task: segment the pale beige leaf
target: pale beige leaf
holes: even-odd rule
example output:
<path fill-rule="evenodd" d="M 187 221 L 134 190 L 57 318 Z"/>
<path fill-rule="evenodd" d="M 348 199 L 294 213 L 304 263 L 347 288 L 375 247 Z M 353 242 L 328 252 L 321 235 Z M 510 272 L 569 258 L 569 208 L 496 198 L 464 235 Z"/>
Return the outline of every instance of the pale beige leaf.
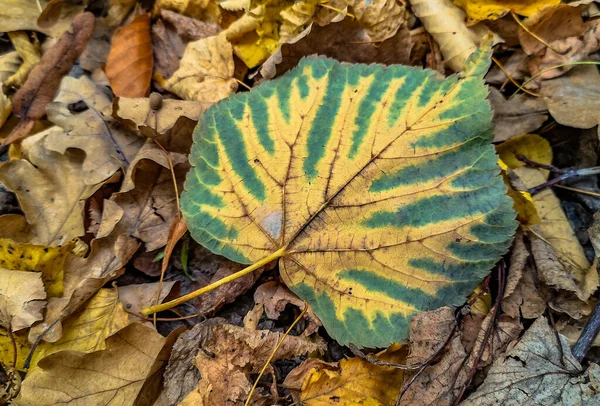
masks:
<path fill-rule="evenodd" d="M 18 70 L 22 63 L 22 61 L 17 51 L 13 51 L 0 55 L 0 82 L 5 82 L 10 77 Z"/>
<path fill-rule="evenodd" d="M 12 111 L 12 104 L 10 100 L 5 94 L 0 92 L 0 128 L 2 127 L 10 115 Z M 0 89 L 4 85 L 0 82 Z"/>
<path fill-rule="evenodd" d="M 46 295 L 40 272 L 28 272 L 0 269 L 0 325 L 6 328 L 10 327 L 12 331 L 17 331 L 29 327 L 36 321 L 42 318 L 42 310 L 46 303 L 45 301 Z"/>
<path fill-rule="evenodd" d="M 237 89 L 237 83 L 233 78 L 234 71 L 233 52 L 231 44 L 226 40 L 224 35 L 219 35 L 188 43 L 178 70 L 168 79 L 161 84 L 168 90 L 187 100 L 193 100 L 213 103 L 225 98 Z"/>
<path fill-rule="evenodd" d="M 119 287 L 118 292 L 118 299 L 121 305 L 126 309 L 130 319 L 134 321 L 143 323 L 147 321 L 141 314 L 141 309 L 151 303 L 162 303 L 165 298 L 171 293 L 177 281 L 166 281 L 161 284 L 159 282 L 153 283 L 136 284 Z M 155 302 L 157 292 L 160 285 L 161 285 L 160 296 L 158 297 L 158 301 Z M 151 322 L 147 322 L 151 326 Z"/>
<path fill-rule="evenodd" d="M 58 37 L 69 28 L 74 17 L 84 9 L 85 5 L 77 3 L 76 5 L 70 4 L 63 5 L 57 24 L 47 27 L 43 27 L 39 26 L 37 21 L 43 10 L 48 5 L 49 1 L 45 0 L 4 0 L 1 8 L 0 6 L 0 26 L 2 31 L 6 32 L 22 30 L 32 30 L 41 32 L 54 37 Z"/>
<path fill-rule="evenodd" d="M 366 31 L 371 40 L 375 42 L 383 41 L 394 36 L 400 27 L 404 25 L 409 15 L 406 2 L 402 2 L 395 0 L 355 0 L 351 3 L 353 12 L 357 21 Z"/>

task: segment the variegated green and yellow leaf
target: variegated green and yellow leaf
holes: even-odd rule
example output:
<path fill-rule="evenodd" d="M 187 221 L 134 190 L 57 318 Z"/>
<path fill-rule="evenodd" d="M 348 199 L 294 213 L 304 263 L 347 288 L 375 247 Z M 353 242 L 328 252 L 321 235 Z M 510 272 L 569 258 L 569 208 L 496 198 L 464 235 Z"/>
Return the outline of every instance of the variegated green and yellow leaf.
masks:
<path fill-rule="evenodd" d="M 444 78 L 434 72 L 404 66 L 350 65 L 323 58 L 305 58 L 295 69 L 280 78 L 216 104 L 205 113 L 198 124 L 190 160 L 193 168 L 188 175 L 181 206 L 193 238 L 214 252 L 242 263 L 253 263 L 280 251 L 280 272 L 286 284 L 311 305 L 331 336 L 343 344 L 352 343 L 358 346 L 381 347 L 407 337 L 410 318 L 415 313 L 445 305 L 459 305 L 508 248 L 516 225 L 511 199 L 507 197 L 491 141 L 491 114 L 482 77 L 489 65 L 489 52 L 476 51 L 464 75 Z"/>

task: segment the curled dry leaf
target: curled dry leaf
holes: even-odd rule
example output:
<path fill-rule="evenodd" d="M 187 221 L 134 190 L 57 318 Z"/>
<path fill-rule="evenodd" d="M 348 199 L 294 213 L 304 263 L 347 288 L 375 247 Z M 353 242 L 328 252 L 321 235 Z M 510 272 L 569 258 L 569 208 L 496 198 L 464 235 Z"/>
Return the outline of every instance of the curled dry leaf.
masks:
<path fill-rule="evenodd" d="M 486 27 L 481 25 L 470 27 L 465 26 L 465 14 L 463 10 L 455 5 L 449 0 L 409 0 L 415 14 L 421 21 L 426 29 L 435 40 L 440 47 L 440 50 L 448 67 L 455 71 L 462 71 L 465 67 L 466 59 L 476 50 L 480 40 L 490 32 Z"/>
<path fill-rule="evenodd" d="M 271 281 L 263 284 L 258 287 L 254 294 L 254 300 L 257 305 L 262 305 L 266 315 L 269 319 L 277 320 L 288 304 L 292 304 L 302 310 L 304 309 L 305 305 L 303 301 L 286 287 L 284 285 Z M 304 330 L 303 335 L 309 335 L 315 332 L 322 325 L 321 321 L 317 318 L 310 306 L 304 317 L 308 322 L 308 327 Z"/>
<path fill-rule="evenodd" d="M 469 406 L 496 404 L 500 403 L 510 406 L 516 405 L 547 406 L 559 404 L 595 404 L 600 402 L 600 393 L 596 390 L 600 384 L 600 367 L 592 363 L 585 373 L 580 364 L 573 356 L 565 336 L 558 335 L 559 342 L 557 342 L 557 336 L 544 317 L 540 317 L 525 333 L 521 340 L 492 366 L 484 382 L 462 405 Z"/>
<path fill-rule="evenodd" d="M 47 148 L 60 153 L 64 153 L 69 149 L 75 148 L 85 152 L 82 168 L 82 175 L 86 183 L 92 185 L 105 181 L 115 174 L 121 168 L 126 169 L 131 165 L 144 142 L 143 138 L 125 129 L 119 122 L 112 118 L 112 105 L 109 97 L 105 94 L 85 75 L 77 79 L 68 76 L 62 81 L 58 94 L 52 103 L 48 105 L 48 119 L 64 128 L 64 132 L 56 132 L 49 135 L 46 144 Z"/>
<path fill-rule="evenodd" d="M 115 95 L 122 97 L 143 97 L 149 94 L 152 75 L 153 62 L 152 43 L 150 36 L 150 16 L 146 13 L 138 16 L 129 24 L 117 30 L 112 39 L 110 52 L 107 58 L 105 71 Z"/>
<path fill-rule="evenodd" d="M 52 100 L 63 76 L 67 74 L 84 49 L 93 31 L 95 16 L 91 13 L 87 12 L 79 15 L 74 19 L 71 31 L 64 33 L 55 45 L 44 54 L 39 63 L 34 67 L 25 83 L 13 97 L 13 112 L 25 122 L 37 120 L 43 117 L 46 113 L 46 107 Z M 14 131 L 8 139 L 4 140 L 4 144 L 9 144 L 15 140 L 27 135 L 29 130 L 22 132 Z"/>
<path fill-rule="evenodd" d="M 164 88 L 187 100 L 192 100 L 214 103 L 225 98 L 237 89 L 237 82 L 233 79 L 234 69 L 234 64 L 231 44 L 223 36 L 219 35 L 198 40 L 188 44 L 178 69 L 171 78 L 160 83 Z"/>
<path fill-rule="evenodd" d="M 42 342 L 36 349 L 29 368 L 34 368 L 42 358 L 57 352 L 69 350 L 84 353 L 90 353 L 108 348 L 105 340 L 132 322 L 121 301 L 117 289 L 100 289 L 91 299 L 86 302 L 82 308 L 65 320 L 62 326 L 62 337 L 57 342 Z"/>
<path fill-rule="evenodd" d="M 106 340 L 106 349 L 87 354 L 73 351 L 68 351 L 52 354 L 40 361 L 37 368 L 30 372 L 23 382 L 20 394 L 15 404 L 37 406 L 91 404 L 108 405 L 115 402 L 123 404 L 152 404 L 160 388 L 159 378 L 168 357 L 174 336 L 165 338 L 148 327 L 134 323 L 121 330 Z"/>
<path fill-rule="evenodd" d="M 88 185 L 84 176 L 82 154 L 72 150 L 67 151 L 63 154 L 49 150 L 46 146 L 49 134 L 57 131 L 55 126 L 51 129 L 30 139 L 24 147 L 25 159 L 13 160 L 0 167 L 0 181 L 6 188 L 15 192 L 29 225 L 26 236 L 23 240 L 33 244 L 46 245 L 62 245 L 74 238 L 84 235 L 83 215 L 85 202 L 102 184 Z M 11 215 L 0 217 L 0 223 L 12 228 L 13 225 Z"/>
<path fill-rule="evenodd" d="M 6 83 L 4 84 L 8 87 L 21 87 L 25 82 L 31 70 L 39 63 L 40 59 L 39 46 L 37 47 L 30 42 L 28 34 L 22 31 L 18 31 L 9 33 L 9 37 L 18 54 L 22 61 L 18 69 L 10 77 L 6 78 Z"/>
<path fill-rule="evenodd" d="M 46 295 L 40 272 L 28 272 L 0 269 L 0 326 L 15 331 L 30 327 L 33 323 L 43 318 L 42 311 L 46 303 Z"/>
<path fill-rule="evenodd" d="M 2 127 L 12 112 L 12 104 L 9 98 L 4 93 L 0 92 L 0 128 Z M 0 82 L 0 89 L 4 85 Z"/>

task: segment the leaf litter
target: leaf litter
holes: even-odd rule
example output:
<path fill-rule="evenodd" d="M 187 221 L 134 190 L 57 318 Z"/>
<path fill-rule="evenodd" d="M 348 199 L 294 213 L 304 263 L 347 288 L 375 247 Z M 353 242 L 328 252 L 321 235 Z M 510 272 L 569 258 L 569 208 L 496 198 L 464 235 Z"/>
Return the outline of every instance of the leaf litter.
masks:
<path fill-rule="evenodd" d="M 598 167 L 598 12 L 594 2 L 459 0 L 208 1 L 204 0 L 138 2 L 134 0 L 91 2 L 9 0 L 0 10 L 0 134 L 3 154 L 0 165 L 0 331 L 1 399 L 16 404 L 228 404 L 385 405 L 592 404 L 599 403 L 597 255 Z M 294 249 L 291 262 L 272 262 L 261 244 L 262 235 L 233 220 L 249 217 L 278 239 L 284 227 L 270 197 L 276 190 L 298 190 L 283 207 L 288 220 L 318 217 L 317 197 L 328 161 L 334 169 L 328 182 L 334 186 L 349 169 L 335 166 L 348 157 L 361 160 L 361 143 L 376 133 L 393 133 L 401 124 L 376 108 L 381 104 L 410 123 L 410 144 L 377 165 L 388 177 L 362 172 L 359 199 L 400 199 L 394 195 L 449 196 L 461 187 L 484 188 L 495 182 L 499 198 L 507 189 L 505 216 L 487 217 L 479 229 L 460 223 L 490 211 L 444 213 L 443 204 L 425 205 L 403 212 L 381 205 L 370 219 L 368 205 L 342 221 L 342 207 L 328 217 Z M 476 154 L 473 140 L 468 142 L 473 163 L 443 149 L 467 134 L 445 129 L 448 139 L 427 132 L 427 119 L 447 127 L 450 115 L 483 110 L 490 103 L 478 137 L 485 140 Z M 393 98 L 403 87 L 383 74 L 396 68 L 421 90 L 421 103 L 430 103 L 425 122 L 418 122 L 419 104 L 408 96 L 409 113 Z M 456 278 L 453 260 L 461 264 L 488 262 L 456 297 L 446 292 Z M 371 230 L 352 255 L 317 258 L 316 250 L 356 249 L 344 233 L 359 235 L 366 226 Z M 418 244 L 424 248 L 385 258 L 376 247 L 383 243 Z M 152 316 L 147 308 L 200 290 L 203 294 L 175 307 Z M 279 143 L 291 134 L 308 134 L 313 119 L 321 130 L 310 144 Z M 299 159 L 290 170 L 303 169 L 284 182 L 277 177 L 290 159 L 290 147 Z M 470 87 L 471 108 L 453 96 L 451 83 Z M 194 177 L 206 192 L 178 199 Z M 401 289 L 392 275 L 399 270 L 419 276 L 419 286 L 403 278 Z M 198 238 L 196 213 L 208 213 L 213 219 L 201 225 L 207 234 Z M 400 64 L 433 70 L 425 79 Z M 354 67 L 393 65 L 374 74 Z M 343 293 L 331 308 L 326 299 L 335 289 Z M 228 249 L 231 243 L 254 247 L 254 252 Z M 476 175 L 464 165 L 490 165 Z M 403 303 L 402 319 L 391 317 L 398 302 Z M 391 339 L 389 323 L 405 329 Z M 378 304 L 365 309 L 356 303 L 365 298 Z M 424 262 L 445 257 L 442 269 Z M 299 290 L 298 280 L 319 278 Z M 357 204 L 338 198 L 334 206 Z M 418 305 L 423 294 L 433 306 Z M 262 201 L 259 184 L 269 185 Z M 507 219 L 519 221 L 515 234 Z M 371 103 L 386 89 L 385 100 Z M 375 241 L 376 227 L 386 227 Z M 490 153 L 492 141 L 500 161 Z"/>

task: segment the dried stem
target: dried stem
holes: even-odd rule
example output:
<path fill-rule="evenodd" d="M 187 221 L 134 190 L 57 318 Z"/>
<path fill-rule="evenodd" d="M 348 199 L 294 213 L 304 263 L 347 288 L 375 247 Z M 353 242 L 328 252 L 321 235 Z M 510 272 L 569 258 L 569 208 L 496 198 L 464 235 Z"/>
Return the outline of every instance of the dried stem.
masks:
<path fill-rule="evenodd" d="M 596 304 L 593 311 L 584 328 L 579 338 L 572 349 L 573 356 L 580 362 L 584 359 L 600 331 L 600 299 Z"/>

